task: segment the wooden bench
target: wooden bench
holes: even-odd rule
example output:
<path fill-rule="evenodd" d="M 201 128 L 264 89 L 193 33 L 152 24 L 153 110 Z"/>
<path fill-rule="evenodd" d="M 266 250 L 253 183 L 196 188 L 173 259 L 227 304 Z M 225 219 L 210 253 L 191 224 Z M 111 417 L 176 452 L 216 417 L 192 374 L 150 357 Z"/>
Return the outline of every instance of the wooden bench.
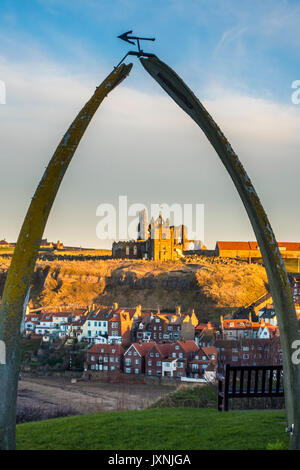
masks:
<path fill-rule="evenodd" d="M 282 381 L 283 372 L 282 365 L 272 366 L 234 366 L 227 364 L 225 368 L 225 377 L 219 375 L 218 388 L 218 411 L 229 411 L 229 399 L 234 398 L 265 397 L 284 397 L 284 393 Z"/>

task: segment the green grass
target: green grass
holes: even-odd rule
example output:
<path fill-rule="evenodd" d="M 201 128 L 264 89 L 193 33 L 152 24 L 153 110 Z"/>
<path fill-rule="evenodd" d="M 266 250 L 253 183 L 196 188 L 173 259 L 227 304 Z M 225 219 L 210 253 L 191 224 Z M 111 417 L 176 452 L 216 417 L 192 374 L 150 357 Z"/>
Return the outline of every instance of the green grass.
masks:
<path fill-rule="evenodd" d="M 45 449 L 90 450 L 94 449 L 113 450 L 178 450 L 207 449 L 212 450 L 223 449 L 245 449 L 249 450 L 273 448 L 278 448 L 288 449 L 288 437 L 285 431 L 286 422 L 284 413 L 280 411 L 232 411 L 224 414 L 213 409 L 179 408 L 158 408 L 138 411 L 118 411 L 61 418 L 44 421 L 21 424 L 17 426 L 17 449 Z"/>

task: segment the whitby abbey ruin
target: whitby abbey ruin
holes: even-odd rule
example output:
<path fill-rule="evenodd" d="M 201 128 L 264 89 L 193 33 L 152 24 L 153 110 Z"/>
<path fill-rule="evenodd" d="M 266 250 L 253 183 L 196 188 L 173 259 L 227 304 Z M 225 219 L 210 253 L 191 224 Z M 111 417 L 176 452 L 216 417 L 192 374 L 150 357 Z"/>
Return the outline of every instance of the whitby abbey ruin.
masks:
<path fill-rule="evenodd" d="M 177 226 L 171 225 L 169 219 L 164 220 L 160 214 L 156 220 L 152 217 L 150 224 L 148 226 L 146 210 L 140 212 L 139 216 L 138 235 L 138 239 L 136 240 L 114 242 L 112 246 L 112 258 L 123 258 L 157 260 L 163 261 L 172 260 L 177 260 L 184 257 L 183 252 L 189 248 L 194 241 L 187 238 L 187 229 L 185 225 L 181 225 Z"/>

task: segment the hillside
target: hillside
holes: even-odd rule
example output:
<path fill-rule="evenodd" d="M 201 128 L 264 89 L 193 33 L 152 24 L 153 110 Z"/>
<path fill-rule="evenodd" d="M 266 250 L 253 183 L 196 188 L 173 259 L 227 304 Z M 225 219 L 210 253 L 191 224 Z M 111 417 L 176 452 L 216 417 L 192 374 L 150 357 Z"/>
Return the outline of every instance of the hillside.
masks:
<path fill-rule="evenodd" d="M 75 416 L 17 425 L 17 449 L 68 450 L 91 450 L 95 449 L 110 450 L 154 450 L 158 449 L 169 450 L 178 450 L 207 449 L 211 450 L 240 449 L 254 450 L 259 449 L 288 449 L 288 437 L 285 431 L 285 420 L 284 413 L 280 411 L 249 411 L 221 413 L 214 409 L 176 408 L 161 408 L 149 410 L 112 412 L 96 414 Z"/>
<path fill-rule="evenodd" d="M 158 304 L 164 310 L 174 310 L 176 305 L 180 304 L 185 311 L 194 308 L 201 320 L 215 319 L 219 314 L 229 312 L 252 301 L 265 292 L 267 280 L 264 268 L 258 265 L 242 263 L 235 261 L 221 261 L 213 263 L 205 259 L 192 262 L 165 262 L 136 260 L 115 260 L 109 259 L 92 261 L 38 261 L 36 268 L 31 294 L 30 307 L 47 306 L 60 306 L 72 304 L 83 305 L 91 303 L 98 303 L 109 305 L 116 301 L 123 307 L 131 307 L 140 303 L 144 308 L 157 308 Z M 4 287 L 5 276 L 9 261 L 2 258 L 0 262 L 0 290 Z"/>

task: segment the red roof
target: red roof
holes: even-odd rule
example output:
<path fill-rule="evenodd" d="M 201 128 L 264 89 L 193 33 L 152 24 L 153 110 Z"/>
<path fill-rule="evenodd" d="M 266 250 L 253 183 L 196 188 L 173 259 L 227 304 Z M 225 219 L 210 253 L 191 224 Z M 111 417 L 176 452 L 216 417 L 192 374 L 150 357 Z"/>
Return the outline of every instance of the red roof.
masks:
<path fill-rule="evenodd" d="M 217 241 L 218 248 L 221 250 L 247 250 L 251 249 L 250 244 L 250 242 L 234 241 Z"/>
<path fill-rule="evenodd" d="M 192 340 L 188 340 L 186 341 L 177 341 L 177 344 L 181 346 L 181 348 L 185 351 L 183 352 L 189 353 L 194 352 L 199 350 L 199 348 L 196 343 Z"/>
<path fill-rule="evenodd" d="M 259 250 L 259 246 L 257 242 L 258 241 L 247 241 L 249 242 L 241 241 L 217 241 L 217 245 L 220 250 Z M 286 248 L 286 251 L 300 251 L 300 243 L 298 242 L 278 242 L 278 246 L 281 248 Z"/>
<path fill-rule="evenodd" d="M 131 346 L 134 346 L 141 356 L 143 356 L 147 354 L 156 344 L 155 342 L 144 342 L 142 343 L 132 343 L 132 345 L 127 349 L 126 354 L 127 352 Z"/>

